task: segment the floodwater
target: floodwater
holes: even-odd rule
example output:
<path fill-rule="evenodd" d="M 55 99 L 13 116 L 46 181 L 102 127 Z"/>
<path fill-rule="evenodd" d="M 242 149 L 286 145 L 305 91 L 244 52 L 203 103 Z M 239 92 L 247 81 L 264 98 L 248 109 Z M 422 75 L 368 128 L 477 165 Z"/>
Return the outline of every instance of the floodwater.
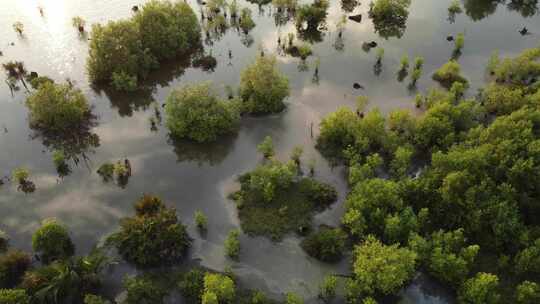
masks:
<path fill-rule="evenodd" d="M 293 235 L 276 244 L 264 238 L 241 237 L 242 250 L 239 262 L 231 262 L 224 257 L 223 242 L 229 230 L 239 226 L 235 208 L 226 196 L 235 189 L 235 176 L 253 168 L 260 160 L 255 147 L 267 134 L 273 137 L 278 157 L 284 160 L 295 145 L 304 146 L 304 160 L 316 158 L 316 177 L 332 184 L 339 190 L 339 201 L 329 210 L 316 216 L 315 224 L 339 225 L 347 189 L 344 168 L 330 166 L 313 147 L 318 124 L 324 116 L 342 106 L 354 106 L 356 95 L 370 96 L 369 108 L 378 107 L 384 112 L 399 108 L 414 108 L 412 98 L 416 93 L 407 89 L 407 80 L 398 83 L 396 72 L 402 55 L 425 57 L 424 75 L 417 85 L 420 92 L 436 85 L 430 78 L 431 73 L 450 58 L 453 46 L 445 37 L 465 32 L 465 46 L 459 61 L 471 85 L 469 92 L 472 96 L 485 82 L 484 66 L 493 50 L 499 50 L 502 57 L 515 55 L 525 48 L 537 46 L 540 41 L 540 21 L 537 10 L 537 1 L 518 1 L 462 0 L 466 10 L 450 23 L 447 10 L 450 0 L 413 0 L 403 37 L 380 38 L 367 16 L 368 0 L 356 6 L 350 2 L 331 1 L 326 28 L 313 46 L 314 55 L 304 63 L 298 58 L 278 54 L 279 68 L 290 78 L 291 94 L 287 101 L 288 109 L 282 113 L 266 117 L 244 118 L 238 135 L 213 144 L 203 146 L 186 143 L 171 143 L 163 125 L 152 131 L 149 119 L 154 115 L 153 101 L 161 105 L 173 87 L 209 80 L 218 92 L 225 94 L 225 86 L 238 87 L 240 71 L 261 53 L 277 53 L 277 39 L 295 31 L 292 22 L 277 27 L 271 5 L 259 6 L 240 0 L 239 5 L 251 8 L 257 26 L 246 37 L 233 29 L 205 44 L 206 53 L 216 57 L 218 64 L 212 72 L 178 63 L 170 63 L 151 76 L 153 90 L 139 96 L 122 96 L 91 87 L 85 74 L 88 41 L 80 36 L 71 24 L 71 17 L 82 16 L 89 24 L 130 17 L 132 5 L 143 4 L 143 0 L 0 0 L 0 63 L 12 60 L 23 61 L 27 69 L 60 81 L 68 78 L 85 93 L 99 122 L 91 131 L 93 138 L 99 137 L 99 144 L 88 141 L 88 133 L 73 150 L 79 155 L 79 163 L 70 163 L 72 172 L 62 179 L 58 177 L 51 159 L 51 151 L 58 142 L 35 135 L 28 125 L 24 88 L 12 94 L 1 74 L 0 97 L 0 176 L 7 175 L 15 168 L 21 166 L 28 168 L 37 188 L 34 193 L 24 194 L 9 182 L 0 187 L 0 228 L 10 234 L 13 246 L 29 250 L 32 233 L 44 218 L 56 217 L 69 226 L 79 254 L 85 254 L 98 242 L 118 227 L 119 218 L 133 214 L 132 203 L 145 192 L 158 195 L 175 208 L 195 240 L 190 255 L 204 266 L 220 271 L 230 264 L 245 287 L 261 289 L 276 296 L 293 290 L 312 300 L 316 297 L 318 285 L 325 274 L 349 272 L 349 260 L 334 266 L 320 263 L 306 255 L 299 246 L 300 239 Z M 410 286 L 400 293 L 401 303 L 453 303 L 451 294 L 420 274 Z M 125 187 L 103 182 L 95 172 L 102 163 L 115 161 L 129 157 L 133 174 Z M 375 52 L 364 52 L 362 42 L 376 41 L 386 50 L 379 75 L 374 74 Z M 202 210 L 209 218 L 208 234 L 202 237 L 194 229 L 193 212 Z M 343 15 L 363 14 L 362 22 L 347 21 L 341 39 L 335 26 Z M 11 27 L 17 20 L 24 24 L 24 38 L 19 38 Z M 319 80 L 314 82 L 313 66 L 316 58 L 320 58 Z M 533 34 L 523 36 L 518 32 L 525 25 Z M 110 284 L 113 293 L 118 291 L 119 279 Z M 198 15 L 202 5 L 189 0 Z M 361 84 L 365 89 L 352 89 L 355 82 Z M 40 16 L 38 7 L 43 7 L 44 16 Z"/>

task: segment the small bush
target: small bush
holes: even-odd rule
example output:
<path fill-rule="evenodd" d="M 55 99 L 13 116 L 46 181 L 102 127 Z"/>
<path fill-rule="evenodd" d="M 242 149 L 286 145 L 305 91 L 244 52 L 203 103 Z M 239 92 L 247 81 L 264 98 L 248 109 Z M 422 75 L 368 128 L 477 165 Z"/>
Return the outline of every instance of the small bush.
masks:
<path fill-rule="evenodd" d="M 124 279 L 124 286 L 127 292 L 126 304 L 158 304 L 163 303 L 163 301 L 168 292 L 165 288 L 161 286 L 151 279 L 143 276 L 137 277 L 128 277 Z"/>
<path fill-rule="evenodd" d="M 286 294 L 286 304 L 304 304 L 304 302 L 303 298 L 296 294 L 291 292 L 290 292 Z"/>
<path fill-rule="evenodd" d="M 464 33 L 458 33 L 455 42 L 454 51 L 456 52 L 460 52 L 464 46 L 465 40 L 465 38 Z"/>
<path fill-rule="evenodd" d="M 203 230 L 202 231 L 207 229 L 208 220 L 204 213 L 198 210 L 197 209 L 194 216 L 196 225 L 199 230 Z"/>
<path fill-rule="evenodd" d="M 270 136 L 266 136 L 264 139 L 257 147 L 258 152 L 260 152 L 264 157 L 268 159 L 274 156 L 275 152 L 274 150 L 273 141 L 271 137 Z"/>
<path fill-rule="evenodd" d="M 248 8 L 244 8 L 241 10 L 240 19 L 240 27 L 246 35 L 250 31 L 256 26 L 255 23 L 252 18 L 252 14 L 250 9 Z"/>
<path fill-rule="evenodd" d="M 461 4 L 459 0 L 452 0 L 452 1 L 449 7 L 448 8 L 448 12 L 451 14 L 458 14 L 462 13 L 462 11 Z"/>
<path fill-rule="evenodd" d="M 24 24 L 22 22 L 18 21 L 14 23 L 13 22 L 12 28 L 13 26 L 14 31 L 20 35 L 21 36 L 23 35 L 24 31 Z"/>
<path fill-rule="evenodd" d="M 159 199 L 145 197 L 143 200 L 151 203 L 145 204 L 142 208 L 140 203 L 136 207 L 137 216 L 122 219 L 120 231 L 113 234 L 108 238 L 108 243 L 115 245 L 120 255 L 127 261 L 141 267 L 152 267 L 166 265 L 178 262 L 183 258 L 192 241 L 188 235 L 185 226 L 180 223 L 176 215 L 176 210 L 172 208 L 168 208 L 163 205 Z"/>
<path fill-rule="evenodd" d="M 73 256 L 75 249 L 73 242 L 72 242 L 66 227 L 55 219 L 48 219 L 43 221 L 41 227 L 35 231 L 32 237 L 32 248 L 40 257 L 41 261 L 44 263 L 49 263 L 56 260 L 62 260 Z"/>
<path fill-rule="evenodd" d="M 84 304 L 110 304 L 110 302 L 97 295 L 87 294 L 84 298 Z"/>
<path fill-rule="evenodd" d="M 347 236 L 344 232 L 337 228 L 333 229 L 332 228 L 324 227 L 317 232 L 310 235 L 302 241 L 301 246 L 309 255 L 325 262 L 335 262 L 341 259 L 345 250 Z"/>
<path fill-rule="evenodd" d="M 227 256 L 233 259 L 238 259 L 240 251 L 239 231 L 235 229 L 235 230 L 230 231 L 224 243 L 224 245 L 225 251 Z"/>
<path fill-rule="evenodd" d="M 328 12 L 329 4 L 328 0 L 316 0 L 311 4 L 305 4 L 298 7 L 296 14 L 296 24 L 298 28 L 302 28 L 303 24 L 306 23 L 307 25 L 307 30 L 317 30 L 319 26 L 325 22 Z"/>
<path fill-rule="evenodd" d="M 78 31 L 82 33 L 85 29 L 86 21 L 82 18 L 79 16 L 77 16 L 72 18 L 72 24 Z"/>
<path fill-rule="evenodd" d="M 525 281 L 517 286 L 516 292 L 516 296 L 517 304 L 534 304 L 540 302 L 540 288 L 539 284 L 534 282 L 529 281 Z"/>
<path fill-rule="evenodd" d="M 328 302 L 335 298 L 336 294 L 337 284 L 337 278 L 336 276 L 328 275 L 329 276 L 325 276 L 323 282 L 320 286 L 319 297 L 320 298 L 326 302 Z"/>
<path fill-rule="evenodd" d="M 500 294 L 498 293 L 499 287 L 499 280 L 497 276 L 492 274 L 486 273 L 480 273 L 476 274 L 473 278 L 468 279 L 462 286 L 459 291 L 459 294 L 458 298 L 460 303 L 475 304 L 496 304 L 500 303 Z"/>
<path fill-rule="evenodd" d="M 236 132 L 240 117 L 240 113 L 236 103 L 223 101 L 219 99 L 215 94 L 211 92 L 209 83 L 205 83 L 197 85 L 188 86 L 175 90 L 169 95 L 165 108 L 166 116 L 166 124 L 173 136 L 179 138 L 185 138 L 193 140 L 200 143 L 213 141 L 217 140 L 220 136 Z"/>
<path fill-rule="evenodd" d="M 463 85 L 468 85 L 468 81 L 464 77 L 460 75 L 461 71 L 460 64 L 453 60 L 446 63 L 437 70 L 432 76 L 434 80 L 438 81 L 442 86 L 449 89 L 454 82 L 459 82 L 465 84 Z"/>
<path fill-rule="evenodd" d="M 376 0 L 370 4 L 369 16 L 372 18 L 375 29 L 383 38 L 394 37 L 401 37 L 403 34 L 407 19 L 409 14 L 408 9 L 411 3 L 411 0 Z"/>
<path fill-rule="evenodd" d="M 45 82 L 33 93 L 26 99 L 26 104 L 29 109 L 29 119 L 31 127 L 58 132 L 64 132 L 72 128 L 80 128 L 89 119 L 91 114 L 89 105 L 85 97 L 80 90 L 76 89 L 68 84 L 57 84 L 49 82 Z"/>
<path fill-rule="evenodd" d="M 236 293 L 234 281 L 230 277 L 220 274 L 205 273 L 204 282 L 204 295 L 214 294 L 217 299 L 220 303 L 228 303 L 232 304 Z"/>
<path fill-rule="evenodd" d="M 249 113 L 258 114 L 274 113 L 282 111 L 285 107 L 283 101 L 289 94 L 289 83 L 287 77 L 282 74 L 276 67 L 276 59 L 273 57 L 261 57 L 257 58 L 255 62 L 249 66 L 241 73 L 240 94 L 243 104 L 243 109 Z"/>
<path fill-rule="evenodd" d="M 12 180 L 19 184 L 23 184 L 29 179 L 30 175 L 30 174 L 29 170 L 25 168 L 20 167 L 15 169 L 14 169 L 12 173 Z"/>
<path fill-rule="evenodd" d="M 1 255 L 0 256 L 0 288 L 12 288 L 16 286 L 20 283 L 22 277 L 31 264 L 31 259 L 30 255 L 22 251 L 13 249 Z"/>

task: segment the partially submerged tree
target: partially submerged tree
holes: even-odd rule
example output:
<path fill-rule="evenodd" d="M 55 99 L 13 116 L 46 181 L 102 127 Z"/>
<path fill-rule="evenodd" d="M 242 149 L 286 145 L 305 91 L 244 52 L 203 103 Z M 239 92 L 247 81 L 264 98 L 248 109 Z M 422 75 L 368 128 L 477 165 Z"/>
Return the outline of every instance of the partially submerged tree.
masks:
<path fill-rule="evenodd" d="M 276 66 L 276 61 L 275 57 L 259 56 L 255 62 L 241 72 L 240 94 L 243 104 L 244 111 L 255 114 L 263 114 L 281 112 L 285 107 L 283 101 L 289 94 L 289 83 L 287 77 L 280 72 Z"/>
<path fill-rule="evenodd" d="M 432 78 L 440 83 L 444 87 L 449 89 L 454 82 L 459 82 L 467 86 L 468 86 L 468 80 L 461 75 L 461 68 L 459 64 L 455 60 L 451 60 L 446 63 L 437 70 L 435 72 L 432 76 Z"/>
<path fill-rule="evenodd" d="M 211 91 L 209 82 L 196 85 L 186 86 L 180 89 L 173 90 L 167 99 L 165 108 L 166 116 L 166 124 L 170 131 L 172 136 L 179 138 L 186 138 L 200 143 L 214 141 L 222 136 L 234 133 L 237 129 L 240 117 L 240 111 L 238 102 L 234 101 L 222 101 Z"/>
<path fill-rule="evenodd" d="M 108 238 L 108 243 L 113 244 L 117 249 L 120 255 L 127 261 L 141 267 L 152 267 L 172 264 L 180 261 L 184 256 L 191 243 L 185 227 L 178 220 L 175 209 L 166 207 L 159 198 L 147 195 L 144 195 L 135 206 L 137 213 L 134 217 L 130 217 L 124 218 L 121 222 L 121 229 Z"/>
<path fill-rule="evenodd" d="M 40 259 L 43 263 L 50 263 L 54 261 L 66 259 L 74 255 L 75 247 L 69 235 L 69 233 L 66 227 L 55 219 L 48 219 L 43 221 L 41 227 L 35 231 L 32 237 L 32 249 L 39 255 Z"/>
<path fill-rule="evenodd" d="M 408 10 L 412 0 L 376 0 L 370 3 L 369 17 L 372 18 L 375 30 L 377 32 L 384 38 L 395 37 L 401 37 L 404 32 L 409 13 Z"/>

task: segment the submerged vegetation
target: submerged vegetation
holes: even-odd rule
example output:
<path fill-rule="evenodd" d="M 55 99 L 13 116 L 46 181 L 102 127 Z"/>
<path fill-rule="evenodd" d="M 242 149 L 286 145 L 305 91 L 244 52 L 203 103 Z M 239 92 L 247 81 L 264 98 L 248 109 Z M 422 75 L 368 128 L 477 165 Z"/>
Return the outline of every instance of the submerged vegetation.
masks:
<path fill-rule="evenodd" d="M 370 3 L 369 16 L 373 21 L 375 30 L 382 38 L 397 37 L 401 37 L 404 32 L 409 13 L 408 10 L 412 0 L 375 0 Z"/>
<path fill-rule="evenodd" d="M 286 163 L 270 158 L 251 172 L 243 174 L 238 178 L 242 188 L 231 195 L 236 203 L 243 232 L 253 235 L 262 235 L 270 237 L 275 240 L 279 240 L 288 232 L 297 232 L 301 234 L 310 229 L 312 216 L 314 212 L 323 210 L 332 204 L 337 198 L 336 190 L 329 185 L 317 181 L 311 178 L 301 176 L 299 165 L 296 161 L 292 160 Z"/>

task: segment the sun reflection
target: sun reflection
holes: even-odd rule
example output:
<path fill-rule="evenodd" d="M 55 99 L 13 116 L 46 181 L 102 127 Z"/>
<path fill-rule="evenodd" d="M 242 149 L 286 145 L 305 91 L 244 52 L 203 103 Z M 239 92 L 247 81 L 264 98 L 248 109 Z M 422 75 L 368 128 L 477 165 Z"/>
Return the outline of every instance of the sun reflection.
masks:
<path fill-rule="evenodd" d="M 18 15 L 24 16 L 34 24 L 44 26 L 50 34 L 54 35 L 62 31 L 68 17 L 66 11 L 66 5 L 69 0 L 20 0 L 15 2 L 15 8 L 18 12 Z"/>

